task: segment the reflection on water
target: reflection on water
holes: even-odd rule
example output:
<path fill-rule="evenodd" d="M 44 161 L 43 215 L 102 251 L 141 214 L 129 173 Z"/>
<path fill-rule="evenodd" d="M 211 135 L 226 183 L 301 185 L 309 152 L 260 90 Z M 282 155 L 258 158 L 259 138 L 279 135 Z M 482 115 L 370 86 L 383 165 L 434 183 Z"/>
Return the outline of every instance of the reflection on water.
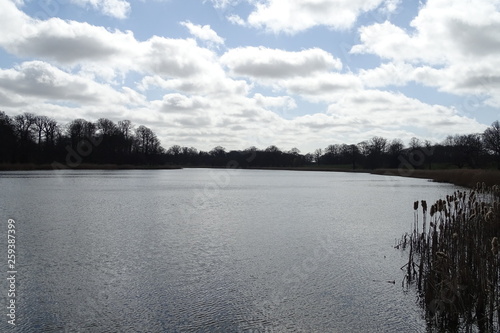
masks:
<path fill-rule="evenodd" d="M 414 179 L 345 173 L 237 170 L 189 169 L 185 170 L 0 172 L 0 219 L 14 218 L 17 222 L 18 274 L 18 332 L 366 332 L 383 331 L 425 332 L 425 324 L 414 295 L 402 293 L 401 283 L 406 255 L 393 249 L 394 241 L 410 228 L 413 219 L 412 202 L 421 199 L 432 201 L 454 191 L 454 186 Z M 5 282 L 0 291 L 5 299 L 7 294 Z M 5 330 L 8 325 L 4 319 L 0 327 Z M 0 246 L 7 248 L 3 237 Z"/>

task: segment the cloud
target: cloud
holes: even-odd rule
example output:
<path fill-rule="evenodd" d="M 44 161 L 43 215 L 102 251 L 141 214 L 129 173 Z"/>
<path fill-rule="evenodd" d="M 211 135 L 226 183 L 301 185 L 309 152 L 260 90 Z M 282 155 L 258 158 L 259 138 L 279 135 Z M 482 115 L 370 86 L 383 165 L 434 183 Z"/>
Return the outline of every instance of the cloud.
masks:
<path fill-rule="evenodd" d="M 358 77 L 362 81 L 364 86 L 372 88 L 375 87 L 384 87 L 393 85 L 398 86 L 404 86 L 410 81 L 411 81 L 415 71 L 414 67 L 409 64 L 403 63 L 395 63 L 391 62 L 382 64 L 378 67 L 373 69 L 363 69 L 359 70 Z"/>
<path fill-rule="evenodd" d="M 216 98 L 228 98 L 234 96 L 246 96 L 252 88 L 246 81 L 240 80 L 234 80 L 221 75 L 221 73 L 210 75 L 206 75 L 190 78 L 181 78 L 165 79 L 157 75 L 153 76 L 146 76 L 139 82 L 138 87 L 139 90 L 144 91 L 157 87 L 166 90 L 175 90 L 190 94 L 200 94 Z"/>
<path fill-rule="evenodd" d="M 14 42 L 22 34 L 27 30 L 31 21 L 30 17 L 28 16 L 17 8 L 14 2 L 7 0 L 0 0 L 0 8 L 3 8 L 0 12 L 0 31 L 3 31 L 0 35 L 0 46 L 4 46 Z"/>
<path fill-rule="evenodd" d="M 313 27 L 323 25 L 333 29 L 348 29 L 352 27 L 360 14 L 377 9 L 379 6 L 383 5 L 391 11 L 395 10 L 397 2 L 393 0 L 353 0 L 349 1 L 341 0 L 264 0 L 266 1 L 253 2 L 255 7 L 254 11 L 250 13 L 246 21 L 248 25 L 256 28 L 263 29 L 275 33 L 286 32 L 284 33 L 293 34 L 306 30 Z"/>
<path fill-rule="evenodd" d="M 140 67 L 146 69 L 146 71 L 154 74 L 175 77 L 189 77 L 205 73 L 212 68 L 215 63 L 215 54 L 209 50 L 198 46 L 195 40 L 189 39 L 173 39 L 155 36 L 140 45 L 141 53 L 140 58 L 136 60 Z"/>
<path fill-rule="evenodd" d="M 219 36 L 215 31 L 211 29 L 210 25 L 206 25 L 202 26 L 200 25 L 196 25 L 188 21 L 184 21 L 186 22 L 181 22 L 181 25 L 185 26 L 193 36 L 203 41 L 206 41 L 217 45 L 220 44 L 224 44 L 224 39 Z"/>
<path fill-rule="evenodd" d="M 64 21 L 58 18 L 53 18 L 46 21 L 38 21 L 26 22 L 26 28 L 25 33 L 12 40 L 3 43 L 4 47 L 11 53 L 22 56 L 34 56 L 54 60 L 62 64 L 74 64 L 84 61 L 105 61 L 121 54 L 125 52 L 126 48 L 130 46 L 135 46 L 136 42 L 131 32 L 124 33 L 119 31 L 111 32 L 101 27 L 93 26 L 87 23 L 83 23 L 72 21 Z"/>
<path fill-rule="evenodd" d="M 85 103 L 129 103 L 132 101 L 130 91 L 128 91 L 126 97 L 109 86 L 97 83 L 92 80 L 67 73 L 47 63 L 39 61 L 25 62 L 13 69 L 0 69 L 0 88 L 4 91 L 9 92 L 29 98 L 37 98 L 43 100 L 52 100 L 71 101 Z"/>
<path fill-rule="evenodd" d="M 202 76 L 222 70 L 217 62 L 216 55 L 208 49 L 198 46 L 194 39 L 177 39 L 154 36 L 145 41 L 137 41 L 131 31 L 122 32 L 118 30 L 110 31 L 102 27 L 74 21 L 67 21 L 56 18 L 52 18 L 45 21 L 32 20 L 7 1 L 6 12 L 0 12 L 0 29 L 6 32 L 0 36 L 0 45 L 10 53 L 21 57 L 36 58 L 55 62 L 55 65 L 81 67 L 88 75 L 94 74 L 111 81 L 117 75 L 132 71 L 170 77 L 190 78 L 196 75 Z M 11 25 L 18 26 L 14 29 Z"/>
<path fill-rule="evenodd" d="M 245 20 L 240 17 L 239 15 L 233 14 L 228 16 L 227 17 L 228 21 L 232 23 L 233 24 L 242 26 L 246 26 L 246 24 Z"/>
<path fill-rule="evenodd" d="M 262 47 L 240 47 L 227 51 L 221 58 L 221 63 L 225 64 L 234 74 L 247 76 L 259 79 L 269 79 L 286 78 L 298 76 L 308 76 L 315 72 L 331 70 L 332 69 L 340 70 L 342 67 L 341 61 L 322 49 L 315 48 L 296 52 L 287 51 Z"/>
<path fill-rule="evenodd" d="M 306 97 L 312 101 L 330 101 L 337 98 L 338 94 L 342 94 L 348 91 L 357 91 L 362 88 L 361 80 L 352 74 L 330 73 L 318 73 L 302 78 L 294 78 L 283 80 L 278 83 L 277 84 L 283 87 L 291 94 L 297 94 Z"/>
<path fill-rule="evenodd" d="M 356 45 L 352 48 L 351 53 L 372 53 L 386 59 L 401 61 L 439 65 L 445 65 L 460 61 L 469 60 L 474 57 L 485 58 L 498 55 L 500 44 L 500 24 L 499 1 L 477 0 L 472 7 L 469 0 L 458 0 L 451 2 L 443 0 L 429 0 L 420 10 L 418 14 L 410 24 L 415 30 L 409 32 L 387 21 L 359 28 L 361 44 Z"/>
<path fill-rule="evenodd" d="M 209 1 L 212 2 L 213 6 L 216 8 L 224 9 L 225 8 L 236 4 L 242 0 L 203 0 L 203 2 Z"/>
<path fill-rule="evenodd" d="M 430 137 L 443 138 L 451 133 L 458 134 L 484 131 L 485 126 L 480 124 L 475 120 L 461 115 L 456 109 L 439 105 L 432 105 L 424 103 L 416 99 L 408 97 L 400 93 L 396 93 L 378 90 L 365 90 L 356 92 L 348 92 L 328 107 L 328 113 L 340 119 L 362 119 L 370 127 L 382 129 L 396 129 L 404 127 L 411 127 L 426 133 Z"/>
<path fill-rule="evenodd" d="M 379 78 L 388 83 L 404 83 L 410 80 L 430 86 L 442 91 L 460 95 L 488 95 L 490 104 L 500 105 L 500 98 L 496 92 L 499 87 L 500 69 L 500 1 L 477 0 L 472 7 L 468 0 L 458 0 L 451 2 L 443 0 L 428 0 L 411 23 L 414 31 L 407 31 L 389 22 L 361 27 L 359 30 L 361 43 L 350 49 L 353 54 L 373 54 L 387 60 L 393 64 L 385 64 L 374 70 L 364 71 L 360 73 L 368 81 L 370 76 Z M 389 73 L 395 74 L 392 81 L 387 77 Z"/>
<path fill-rule="evenodd" d="M 265 96 L 257 92 L 253 97 L 259 106 L 266 108 L 273 108 L 280 109 L 289 110 L 297 108 L 297 104 L 293 98 L 289 96 L 279 96 L 273 97 L 269 96 Z"/>
<path fill-rule="evenodd" d="M 190 97 L 177 93 L 169 94 L 164 96 L 162 101 L 161 110 L 165 112 L 170 112 L 187 111 L 204 109 L 210 107 L 210 103 L 207 99 L 200 96 L 196 96 Z"/>
<path fill-rule="evenodd" d="M 131 7 L 129 2 L 121 0 L 69 0 L 73 3 L 81 7 L 86 8 L 90 7 L 91 8 L 102 13 L 104 15 L 120 19 L 124 19 L 127 18 L 131 10 Z"/>

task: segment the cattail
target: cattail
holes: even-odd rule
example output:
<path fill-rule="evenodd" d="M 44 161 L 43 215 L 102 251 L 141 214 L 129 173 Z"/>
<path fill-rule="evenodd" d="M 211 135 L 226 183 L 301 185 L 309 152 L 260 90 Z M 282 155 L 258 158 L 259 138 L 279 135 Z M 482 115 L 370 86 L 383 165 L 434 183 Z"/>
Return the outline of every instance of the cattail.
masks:
<path fill-rule="evenodd" d="M 496 237 L 495 236 L 492 240 L 491 244 L 492 246 L 491 250 L 494 255 L 497 255 L 499 251 L 498 246 L 499 248 L 498 243 L 498 238 Z"/>
<path fill-rule="evenodd" d="M 427 204 L 425 200 L 422 200 L 421 203 L 424 214 L 427 210 Z"/>
<path fill-rule="evenodd" d="M 418 201 L 415 201 L 414 204 L 414 210 L 417 210 L 418 208 Z"/>
<path fill-rule="evenodd" d="M 486 222 L 491 222 L 493 219 L 493 212 L 491 208 L 490 209 L 486 215 L 485 214 L 485 218 Z"/>
<path fill-rule="evenodd" d="M 436 253 L 436 254 L 439 258 L 444 259 L 448 259 L 448 255 L 446 253 L 439 251 L 437 252 Z"/>

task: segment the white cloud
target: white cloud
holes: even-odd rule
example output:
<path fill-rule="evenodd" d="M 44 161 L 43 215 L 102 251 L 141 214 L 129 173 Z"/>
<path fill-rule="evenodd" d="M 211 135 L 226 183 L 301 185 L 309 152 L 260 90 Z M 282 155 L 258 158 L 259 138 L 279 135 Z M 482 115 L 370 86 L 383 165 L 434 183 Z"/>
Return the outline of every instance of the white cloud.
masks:
<path fill-rule="evenodd" d="M 73 101 L 83 103 L 101 104 L 126 103 L 130 103 L 133 99 L 137 99 L 138 95 L 133 95 L 127 90 L 125 95 L 116 91 L 109 86 L 97 83 L 95 81 L 65 72 L 44 62 L 38 61 L 25 62 L 13 69 L 0 69 L 0 89 L 6 92 L 11 92 L 17 95 L 25 96 L 26 98 L 46 100 Z"/>
<path fill-rule="evenodd" d="M 248 25 L 258 28 L 262 28 L 268 31 L 276 33 L 284 32 L 291 34 L 306 30 L 313 27 L 321 25 L 327 26 L 333 29 L 347 29 L 352 27 L 360 14 L 376 9 L 380 6 L 388 2 L 388 8 L 393 9 L 396 3 L 392 0 L 387 1 L 381 0 L 353 0 L 349 1 L 343 0 L 267 0 L 255 2 L 255 10 L 248 16 L 247 21 Z"/>
<path fill-rule="evenodd" d="M 496 93 L 500 87 L 500 0 L 476 0 L 473 5 L 467 0 L 448 1 L 444 0 L 428 0 L 411 23 L 414 31 L 407 31 L 389 22 L 363 27 L 359 29 L 361 43 L 352 48 L 351 53 L 365 53 L 374 54 L 393 63 L 383 65 L 377 69 L 359 72 L 367 83 L 370 76 L 379 78 L 388 83 L 404 83 L 411 80 L 457 95 L 481 95 L 488 96 L 489 104 L 500 105 L 500 96 Z M 388 76 L 390 72 L 394 75 L 392 82 Z"/>
<path fill-rule="evenodd" d="M 395 63 L 391 62 L 389 63 L 385 63 L 374 69 L 361 69 L 358 74 L 359 77 L 365 87 L 384 87 L 392 85 L 399 86 L 405 86 L 414 76 L 414 67 L 409 64 L 403 63 Z"/>
<path fill-rule="evenodd" d="M 143 42 L 136 40 L 132 32 L 110 31 L 104 28 L 74 21 L 65 21 L 55 17 L 45 21 L 32 20 L 13 6 L 6 6 L 8 15 L 4 17 L 4 12 L 0 12 L 0 29 L 6 33 L 0 36 L 0 45 L 14 55 L 31 58 L 32 57 L 54 62 L 59 65 L 66 66 L 80 67 L 89 75 L 96 75 L 109 81 L 119 74 L 123 75 L 131 70 L 140 73 L 148 73 L 172 77 L 190 78 L 196 75 L 200 76 L 222 71 L 214 53 L 208 49 L 198 46 L 194 39 L 176 39 L 154 36 Z M 18 26 L 15 30 L 11 25 Z"/>
<path fill-rule="evenodd" d="M 197 110 L 211 107 L 210 106 L 210 102 L 205 98 L 200 96 L 196 96 L 190 97 L 177 93 L 168 94 L 163 97 L 162 105 L 161 107 L 162 111 L 168 112 L 189 111 Z"/>
<path fill-rule="evenodd" d="M 8 0 L 0 0 L 0 8 L 3 8 L 0 12 L 0 31 L 3 31 L 0 35 L 0 46 L 4 46 L 8 45 L 12 43 L 28 30 L 30 25 L 31 19 L 26 14 L 21 11 L 16 7 L 15 3 Z"/>
<path fill-rule="evenodd" d="M 246 96 L 252 87 L 246 81 L 240 80 L 234 80 L 220 75 L 221 73 L 218 74 L 201 76 L 190 78 L 181 78 L 165 79 L 157 75 L 153 76 L 146 76 L 138 83 L 138 89 L 142 91 L 146 91 L 151 88 L 158 87 L 165 90 L 175 90 L 190 94 L 201 94 L 216 98 L 228 98 L 234 96 Z"/>
<path fill-rule="evenodd" d="M 131 9 L 130 3 L 126 1 L 122 0 L 69 0 L 73 3 L 84 8 L 90 7 L 95 10 L 100 12 L 104 15 L 120 19 L 124 19 L 128 17 Z"/>
<path fill-rule="evenodd" d="M 236 25 L 245 26 L 246 24 L 245 20 L 240 17 L 239 15 L 233 14 L 228 16 L 227 17 L 228 21 Z"/>
<path fill-rule="evenodd" d="M 256 93 L 253 98 L 254 98 L 259 106 L 266 108 L 273 108 L 280 109 L 289 110 L 297 108 L 297 104 L 293 98 L 289 96 L 265 96 L 259 93 Z"/>
<path fill-rule="evenodd" d="M 395 93 L 377 90 L 364 90 L 356 92 L 349 92 L 345 94 L 335 102 L 330 104 L 328 109 L 328 113 L 341 119 L 362 120 L 371 127 L 382 129 L 395 129 L 403 127 L 410 127 L 417 128 L 421 131 L 428 133 L 429 137 L 438 137 L 442 139 L 451 133 L 458 134 L 476 132 L 482 132 L 485 127 L 473 119 L 460 115 L 456 109 L 439 105 L 430 105 L 413 98 L 410 98 L 400 93 Z"/>
<path fill-rule="evenodd" d="M 202 26 L 200 25 L 196 25 L 188 21 L 184 21 L 186 22 L 181 22 L 181 25 L 185 26 L 189 30 L 192 35 L 201 40 L 209 42 L 216 44 L 224 44 L 224 39 L 219 36 L 218 35 L 215 31 L 211 29 L 210 25 L 206 25 Z"/>
<path fill-rule="evenodd" d="M 316 48 L 295 52 L 291 52 L 278 49 L 273 49 L 262 47 L 241 47 L 227 51 L 221 58 L 221 62 L 230 68 L 233 73 L 237 75 L 242 75 L 256 78 L 267 79 L 286 78 L 298 76 L 308 76 L 315 72 L 326 71 L 333 69 L 339 70 L 342 66 L 342 62 L 326 51 Z"/>
<path fill-rule="evenodd" d="M 209 1 L 213 4 L 215 8 L 219 8 L 223 9 L 229 6 L 235 5 L 236 4 L 242 0 L 203 0 L 203 2 Z"/>
<path fill-rule="evenodd" d="M 357 91 L 362 88 L 361 80 L 352 74 L 328 73 L 318 73 L 302 78 L 293 78 L 280 81 L 278 84 L 287 90 L 291 94 L 297 94 L 305 97 L 314 102 L 321 101 L 330 101 L 337 98 L 339 94 L 343 94 L 349 91 Z"/>
<path fill-rule="evenodd" d="M 102 62 L 123 54 L 130 47 L 136 46 L 137 43 L 131 32 L 124 33 L 119 31 L 111 32 L 101 27 L 93 26 L 87 23 L 83 23 L 72 21 L 64 21 L 58 18 L 54 18 L 44 21 L 26 21 L 24 34 L 17 35 L 15 39 L 4 41 L 3 46 L 12 53 L 22 56 L 35 56 L 56 61 L 62 64 L 74 64 L 83 61 L 91 62 L 96 61 Z"/>
<path fill-rule="evenodd" d="M 195 40 L 189 39 L 173 39 L 155 36 L 145 42 L 141 43 L 140 47 L 142 53 L 139 59 L 136 59 L 139 69 L 144 68 L 147 72 L 172 77 L 188 77 L 205 74 L 207 71 L 211 70 L 215 63 L 215 54 L 209 50 L 198 46 Z"/>

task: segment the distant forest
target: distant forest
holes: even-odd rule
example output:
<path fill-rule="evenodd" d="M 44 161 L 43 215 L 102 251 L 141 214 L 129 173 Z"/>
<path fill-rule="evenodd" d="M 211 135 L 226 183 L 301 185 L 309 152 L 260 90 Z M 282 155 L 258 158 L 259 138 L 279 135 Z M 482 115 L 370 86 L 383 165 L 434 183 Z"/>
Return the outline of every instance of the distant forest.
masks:
<path fill-rule="evenodd" d="M 227 151 L 224 147 L 218 146 L 209 151 L 200 151 L 193 147 L 184 147 L 174 145 L 167 149 L 162 146 L 155 133 L 148 127 L 141 125 L 136 126 L 127 120 L 115 122 L 102 117 L 95 122 L 80 119 L 76 119 L 65 125 L 58 124 L 54 119 L 29 113 L 18 115 L 11 117 L 0 111 L 0 164 L 48 164 L 56 168 L 76 168 L 83 164 L 104 164 L 142 166 L 162 166 L 166 165 L 179 166 L 235 167 L 248 168 L 274 167 L 278 168 L 316 166 L 333 167 L 347 169 L 406 168 L 434 169 L 453 168 L 500 168 L 500 123 L 496 121 L 482 133 L 462 135 L 450 135 L 442 143 L 433 143 L 412 138 L 407 146 L 399 139 L 389 140 L 379 136 L 356 144 L 332 144 L 325 148 L 316 149 L 313 153 L 302 154 L 296 147 L 286 152 L 273 145 L 263 149 L 252 147 L 238 151 Z"/>

